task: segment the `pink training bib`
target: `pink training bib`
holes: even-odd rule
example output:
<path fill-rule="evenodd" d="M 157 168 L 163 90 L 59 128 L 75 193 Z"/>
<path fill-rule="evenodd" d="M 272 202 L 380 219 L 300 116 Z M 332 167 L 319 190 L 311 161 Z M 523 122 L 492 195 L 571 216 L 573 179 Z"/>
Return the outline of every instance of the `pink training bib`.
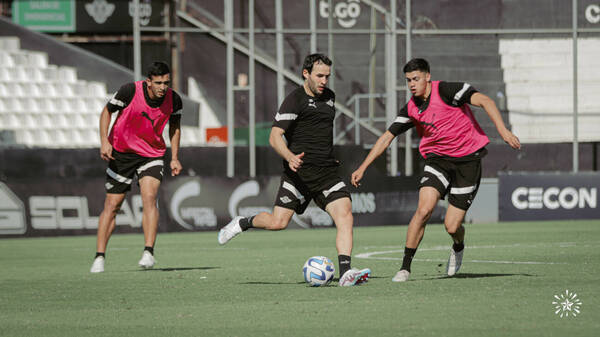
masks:
<path fill-rule="evenodd" d="M 144 157 L 162 157 L 167 149 L 162 135 L 165 126 L 173 112 L 173 95 L 171 87 L 167 90 L 163 102 L 160 107 L 154 108 L 150 107 L 146 102 L 144 95 L 143 81 L 134 82 L 136 87 L 134 96 L 129 105 L 120 111 L 109 135 L 109 140 L 115 150 L 127 153 L 135 153 Z"/>
<path fill-rule="evenodd" d="M 424 111 L 420 111 L 414 101 L 414 97 L 410 100 L 407 107 L 409 116 L 414 122 L 418 133 L 421 138 L 419 149 L 421 154 L 425 159 L 428 153 L 434 153 L 440 155 L 454 157 L 460 157 L 468 155 L 474 152 L 488 144 L 489 140 L 475 119 L 469 105 L 465 104 L 459 107 L 454 107 L 446 104 L 439 95 L 439 81 L 432 81 L 432 87 L 429 105 Z"/>

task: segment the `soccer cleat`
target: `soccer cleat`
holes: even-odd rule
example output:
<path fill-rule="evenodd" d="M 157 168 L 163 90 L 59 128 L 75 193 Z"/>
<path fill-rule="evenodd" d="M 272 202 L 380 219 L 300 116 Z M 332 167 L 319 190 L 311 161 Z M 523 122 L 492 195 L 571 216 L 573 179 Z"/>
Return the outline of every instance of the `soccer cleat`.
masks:
<path fill-rule="evenodd" d="M 99 273 L 104 272 L 104 268 L 105 258 L 101 256 L 99 256 L 94 259 L 92 266 L 90 270 L 91 273 Z"/>
<path fill-rule="evenodd" d="M 139 266 L 146 269 L 149 269 L 153 267 L 156 261 L 155 260 L 153 255 L 149 252 L 145 250 L 143 253 L 142 257 L 138 263 Z"/>
<path fill-rule="evenodd" d="M 242 232 L 239 222 L 244 217 L 238 216 L 231 220 L 228 224 L 219 231 L 218 236 L 218 241 L 220 245 L 224 245 L 230 240 Z"/>
<path fill-rule="evenodd" d="M 455 252 L 453 248 L 451 250 L 447 265 L 447 275 L 450 276 L 454 276 L 459 270 L 461 266 L 462 262 L 463 255 L 464 249 L 459 252 Z"/>
<path fill-rule="evenodd" d="M 367 268 L 360 270 L 353 268 L 344 273 L 339 281 L 339 286 L 353 286 L 361 284 L 366 283 L 371 275 L 371 270 Z"/>
<path fill-rule="evenodd" d="M 392 279 L 393 282 L 404 282 L 408 280 L 410 275 L 410 272 L 406 270 L 403 269 L 399 271 Z"/>

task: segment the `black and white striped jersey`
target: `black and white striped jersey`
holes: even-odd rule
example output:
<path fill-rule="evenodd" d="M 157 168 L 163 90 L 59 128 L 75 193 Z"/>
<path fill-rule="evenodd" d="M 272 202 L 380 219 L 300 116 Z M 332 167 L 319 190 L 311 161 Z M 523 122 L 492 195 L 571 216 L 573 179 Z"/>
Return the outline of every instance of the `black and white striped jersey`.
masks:
<path fill-rule="evenodd" d="M 302 86 L 290 93 L 284 100 L 274 118 L 273 127 L 279 127 L 285 131 L 284 135 L 288 143 L 288 148 L 295 154 L 306 153 L 302 159 L 304 163 L 316 166 L 327 166 L 338 165 L 333 156 L 333 122 L 335 115 L 335 93 L 326 87 L 322 94 L 314 97 L 307 94 Z"/>

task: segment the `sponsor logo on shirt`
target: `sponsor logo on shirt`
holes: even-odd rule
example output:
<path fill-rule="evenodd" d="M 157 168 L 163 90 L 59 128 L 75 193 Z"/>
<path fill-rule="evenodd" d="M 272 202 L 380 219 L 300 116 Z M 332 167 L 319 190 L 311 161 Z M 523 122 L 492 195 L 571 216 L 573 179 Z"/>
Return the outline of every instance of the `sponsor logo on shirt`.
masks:
<path fill-rule="evenodd" d="M 316 103 L 313 99 L 309 99 L 308 106 L 308 107 L 312 107 L 316 109 L 317 107 L 316 108 Z"/>
<path fill-rule="evenodd" d="M 280 198 L 281 201 L 286 204 L 292 201 L 289 197 L 285 196 L 284 196 Z"/>
<path fill-rule="evenodd" d="M 149 120 L 153 125 L 154 121 L 151 117 L 150 119 L 150 117 L 146 112 L 142 111 L 141 113 L 143 117 L 144 117 Z"/>
<path fill-rule="evenodd" d="M 334 105 L 334 103 L 332 99 L 331 99 L 327 102 L 325 103 L 331 107 L 335 106 Z"/>
<path fill-rule="evenodd" d="M 437 130 L 437 128 L 433 123 L 423 122 L 425 121 L 420 121 L 421 124 L 425 126 L 431 126 L 432 128 Z"/>

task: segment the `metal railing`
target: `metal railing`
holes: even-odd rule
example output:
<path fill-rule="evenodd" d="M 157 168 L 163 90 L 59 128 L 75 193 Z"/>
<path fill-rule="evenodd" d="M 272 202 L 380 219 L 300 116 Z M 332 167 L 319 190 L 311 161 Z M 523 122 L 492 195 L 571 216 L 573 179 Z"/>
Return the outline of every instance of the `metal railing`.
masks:
<path fill-rule="evenodd" d="M 277 72 L 278 104 L 283 98 L 283 79 L 286 78 L 300 85 L 303 79 L 283 67 L 282 60 L 282 37 L 286 34 L 310 34 L 310 52 L 316 51 L 316 35 L 321 34 L 328 34 L 328 51 L 333 54 L 333 34 L 385 34 L 385 63 L 386 67 L 385 96 L 380 96 L 386 100 L 386 119 L 391 122 L 397 112 L 396 92 L 401 89 L 398 84 L 396 44 L 398 34 L 406 37 L 406 60 L 412 59 L 412 35 L 440 36 L 457 35 L 508 35 L 571 34 L 573 42 L 573 118 L 573 171 L 578 172 L 578 140 L 577 127 L 578 113 L 577 96 L 578 92 L 577 75 L 577 41 L 579 33 L 600 33 L 600 28 L 578 28 L 577 16 L 578 10 L 578 0 L 572 0 L 572 28 L 542 29 L 413 29 L 411 25 L 411 0 L 405 0 L 405 16 L 403 20 L 396 15 L 397 0 L 389 0 L 389 10 L 376 2 L 369 0 L 362 0 L 362 3 L 385 16 L 386 27 L 382 29 L 333 29 L 331 23 L 333 16 L 329 16 L 327 29 L 316 29 L 316 0 L 309 0 L 310 16 L 310 27 L 306 29 L 295 29 L 283 28 L 281 23 L 282 9 L 282 0 L 275 0 L 277 28 L 234 28 L 231 19 L 233 15 L 233 0 L 223 0 L 225 4 L 225 22 L 219 27 L 208 27 L 185 12 L 180 10 L 175 14 L 195 27 L 139 27 L 139 21 L 134 14 L 134 66 L 136 78 L 140 77 L 140 32 L 170 32 L 201 33 L 208 34 L 227 44 L 227 61 L 228 97 L 227 103 L 228 119 L 228 126 L 233 124 L 232 92 L 237 89 L 233 86 L 233 73 L 231 60 L 235 49 L 254 59 L 249 68 L 254 68 L 254 60 Z M 370 121 L 374 118 L 361 118 L 357 112 L 356 104 L 360 98 L 356 97 L 350 104 L 355 103 L 354 112 L 341 104 L 336 103 L 336 109 L 353 120 L 342 133 L 336 135 L 335 139 L 339 139 L 353 128 L 355 129 L 355 142 L 360 142 L 360 131 L 357 125 L 378 136 L 383 132 L 373 127 Z M 249 40 L 243 44 L 233 38 L 238 33 L 261 34 L 276 34 L 276 57 L 273 58 L 266 53 L 255 49 L 253 40 Z M 407 133 L 405 141 L 405 174 L 412 175 L 412 166 L 411 135 Z M 391 175 L 397 175 L 397 144 L 395 140 L 390 149 L 390 165 L 387 172 Z M 227 176 L 233 176 L 233 133 L 231 129 L 228 150 Z M 250 167 L 251 176 L 255 171 L 255 152 L 251 150 Z M 248 12 L 249 19 L 254 16 L 254 0 L 249 0 Z M 254 117 L 254 102 L 249 107 L 252 121 Z M 134 11 L 138 12 L 139 0 L 134 0 Z M 250 88 L 255 88 L 253 75 L 248 84 Z M 328 0 L 329 8 L 332 8 L 332 0 Z M 397 29 L 399 23 L 405 27 Z M 411 98 L 408 91 L 405 98 Z M 250 134 L 255 134 L 251 129 Z"/>

